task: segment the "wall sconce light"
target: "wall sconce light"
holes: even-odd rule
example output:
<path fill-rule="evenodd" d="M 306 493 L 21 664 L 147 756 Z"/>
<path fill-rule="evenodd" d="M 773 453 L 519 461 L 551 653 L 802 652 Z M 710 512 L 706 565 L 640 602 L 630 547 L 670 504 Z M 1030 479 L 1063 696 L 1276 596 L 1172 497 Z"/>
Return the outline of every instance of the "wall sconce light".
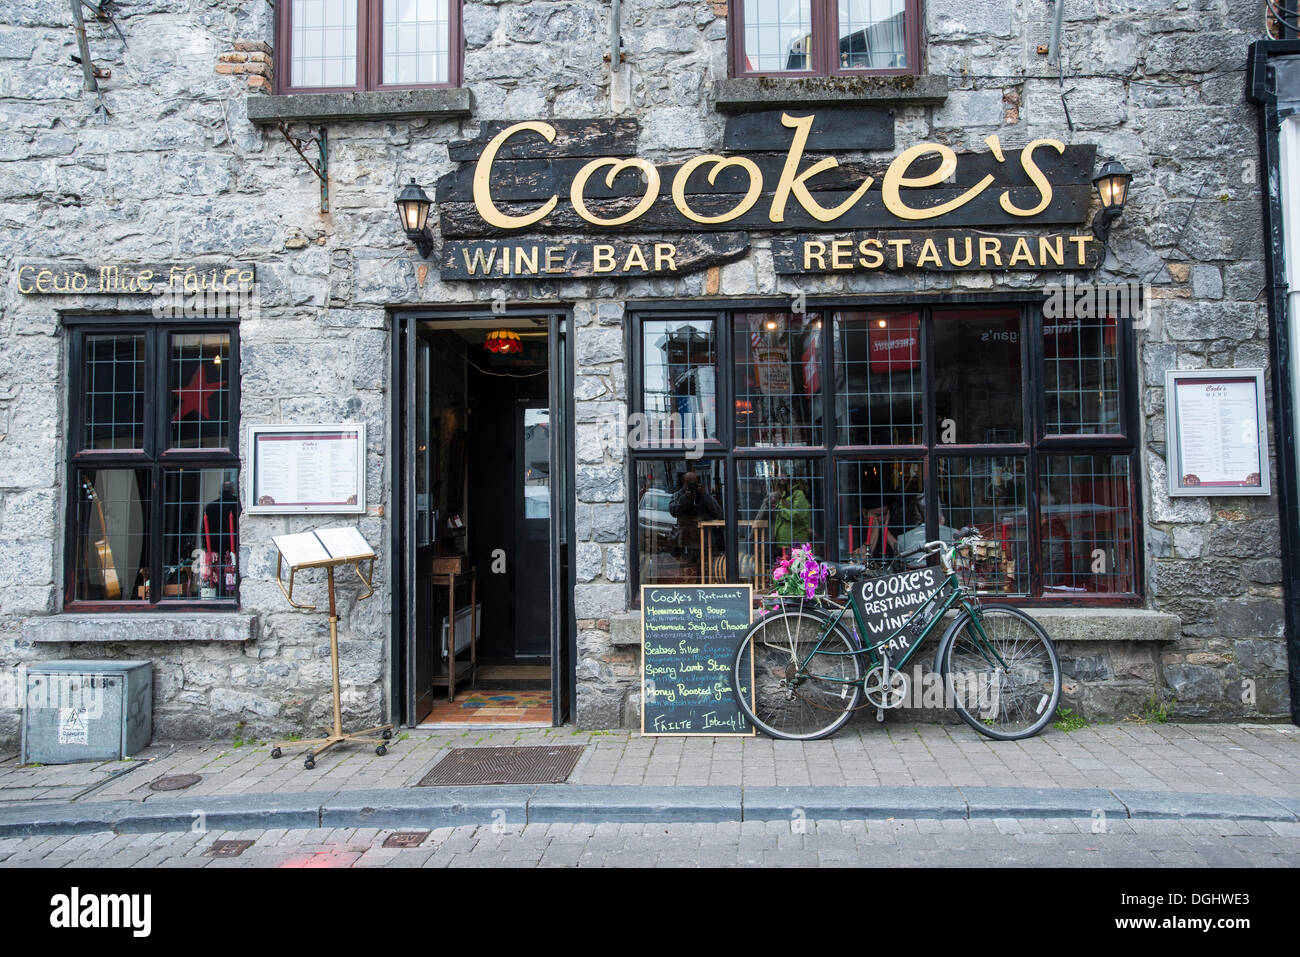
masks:
<path fill-rule="evenodd" d="M 1126 202 L 1128 189 L 1132 176 L 1118 160 L 1108 160 L 1092 180 L 1101 201 L 1101 209 L 1093 224 L 1094 235 L 1104 243 L 1108 240 L 1111 223 L 1121 215 Z"/>
<path fill-rule="evenodd" d="M 426 225 L 432 202 L 420 186 L 412 179 L 401 191 L 395 201 L 406 237 L 414 242 L 422 258 L 428 259 L 433 248 L 432 235 Z"/>

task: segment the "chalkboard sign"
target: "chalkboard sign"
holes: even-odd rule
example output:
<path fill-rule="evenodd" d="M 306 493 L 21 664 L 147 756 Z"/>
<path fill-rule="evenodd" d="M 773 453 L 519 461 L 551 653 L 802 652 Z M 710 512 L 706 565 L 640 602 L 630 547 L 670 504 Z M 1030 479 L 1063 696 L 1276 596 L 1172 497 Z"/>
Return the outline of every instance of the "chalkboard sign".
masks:
<path fill-rule="evenodd" d="M 935 612 L 943 597 L 937 598 L 909 629 L 894 636 L 944 583 L 944 576 L 938 568 L 932 566 L 875 578 L 861 579 L 853 585 L 853 594 L 865 626 L 864 643 L 873 646 L 894 635 L 883 650 L 894 661 L 902 657 L 919 635 L 924 624 Z"/>
<path fill-rule="evenodd" d="M 643 647 L 642 662 L 642 734 L 649 735 L 751 735 L 755 732 L 736 704 L 731 685 L 731 665 L 738 645 L 751 624 L 751 586 L 643 586 L 641 590 Z"/>

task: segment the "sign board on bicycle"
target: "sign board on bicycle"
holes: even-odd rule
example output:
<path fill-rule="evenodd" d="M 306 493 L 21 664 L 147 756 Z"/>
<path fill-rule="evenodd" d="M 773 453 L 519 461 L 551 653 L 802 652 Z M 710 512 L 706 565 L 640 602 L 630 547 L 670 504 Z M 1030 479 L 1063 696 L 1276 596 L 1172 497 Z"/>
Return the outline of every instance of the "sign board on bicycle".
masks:
<path fill-rule="evenodd" d="M 942 600 L 935 595 L 946 579 L 938 567 L 925 567 L 880 577 L 859 579 L 852 587 L 854 599 L 863 619 L 865 644 L 875 646 L 889 638 L 883 649 L 893 660 L 906 652 L 921 631 L 924 624 L 935 612 Z M 928 602 L 932 603 L 906 632 L 902 630 L 912 616 Z"/>
<path fill-rule="evenodd" d="M 731 684 L 731 669 L 736 650 L 750 626 L 752 598 L 750 585 L 644 585 L 641 590 L 642 622 L 642 734 L 649 735 L 753 735 L 755 731 L 736 703 Z"/>

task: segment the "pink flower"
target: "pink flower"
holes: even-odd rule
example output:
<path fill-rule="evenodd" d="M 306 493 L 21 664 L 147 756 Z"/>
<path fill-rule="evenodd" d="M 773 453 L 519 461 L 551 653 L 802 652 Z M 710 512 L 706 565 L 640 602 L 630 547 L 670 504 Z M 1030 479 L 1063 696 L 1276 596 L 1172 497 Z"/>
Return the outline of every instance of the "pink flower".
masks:
<path fill-rule="evenodd" d="M 785 576 L 786 572 L 786 567 L 779 566 L 773 570 L 773 579 L 779 579 Z"/>

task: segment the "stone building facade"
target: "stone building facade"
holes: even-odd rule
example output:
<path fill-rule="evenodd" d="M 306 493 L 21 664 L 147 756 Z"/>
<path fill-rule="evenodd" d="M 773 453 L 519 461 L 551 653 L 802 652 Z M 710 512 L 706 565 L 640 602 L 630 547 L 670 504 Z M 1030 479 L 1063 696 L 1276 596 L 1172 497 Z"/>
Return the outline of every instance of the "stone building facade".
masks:
<path fill-rule="evenodd" d="M 1255 118 L 1242 90 L 1247 45 L 1264 34 L 1264 4 L 1239 0 L 1086 0 L 1065 6 L 1058 67 L 1048 63 L 1053 7 L 1044 1 L 924 0 L 919 76 L 766 81 L 728 77 L 728 3 L 711 0 L 623 0 L 621 67 L 610 71 L 609 4 L 587 0 L 463 0 L 463 86 L 316 104 L 296 129 L 328 129 L 329 213 L 321 213 L 319 181 L 274 124 L 278 116 L 295 128 L 292 99 L 272 96 L 277 36 L 274 5 L 262 0 L 117 0 L 112 21 L 85 24 L 99 92 L 86 91 L 68 6 L 63 0 L 11 0 L 0 36 L 0 421 L 0 745 L 18 737 L 24 666 L 49 658 L 148 658 L 155 663 L 155 731 L 162 738 L 288 733 L 325 720 L 329 706 L 328 636 L 322 616 L 286 607 L 276 583 L 272 536 L 331 523 L 315 517 L 239 516 L 239 610 L 168 615 L 64 611 L 69 392 L 68 316 L 149 314 L 151 296 L 22 293 L 18 268 L 28 262 L 254 264 L 261 308 L 239 321 L 241 423 L 365 422 L 367 437 L 365 537 L 380 546 L 377 596 L 362 604 L 343 591 L 341 625 L 345 722 L 401 715 L 393 668 L 393 489 L 400 480 L 393 452 L 393 315 L 419 305 L 554 305 L 569 310 L 574 358 L 573 482 L 576 723 L 583 727 L 638 726 L 640 683 L 627 458 L 607 427 L 627 414 L 633 343 L 624 319 L 645 300 L 716 304 L 797 297 L 1032 292 L 1060 275 L 1001 271 L 781 276 L 773 272 L 772 236 L 757 230 L 744 257 L 677 277 L 506 282 L 447 281 L 406 242 L 394 218 L 393 197 L 409 178 L 429 187 L 456 168 L 447 148 L 492 121 L 634 118 L 639 123 L 638 156 L 665 163 L 719 150 L 727 117 L 748 108 L 852 107 L 893 109 L 895 153 L 925 141 L 978 152 L 993 134 L 1011 149 L 1041 137 L 1094 145 L 1133 173 L 1131 193 L 1095 282 L 1148 282 L 1156 307 L 1136 334 L 1137 520 L 1145 559 L 1138 603 L 1034 610 L 1062 644 L 1068 705 L 1091 717 L 1122 717 L 1170 695 L 1179 718 L 1278 719 L 1289 713 L 1277 496 L 1172 498 L 1167 494 L 1164 377 L 1169 368 L 1270 368 Z"/>

